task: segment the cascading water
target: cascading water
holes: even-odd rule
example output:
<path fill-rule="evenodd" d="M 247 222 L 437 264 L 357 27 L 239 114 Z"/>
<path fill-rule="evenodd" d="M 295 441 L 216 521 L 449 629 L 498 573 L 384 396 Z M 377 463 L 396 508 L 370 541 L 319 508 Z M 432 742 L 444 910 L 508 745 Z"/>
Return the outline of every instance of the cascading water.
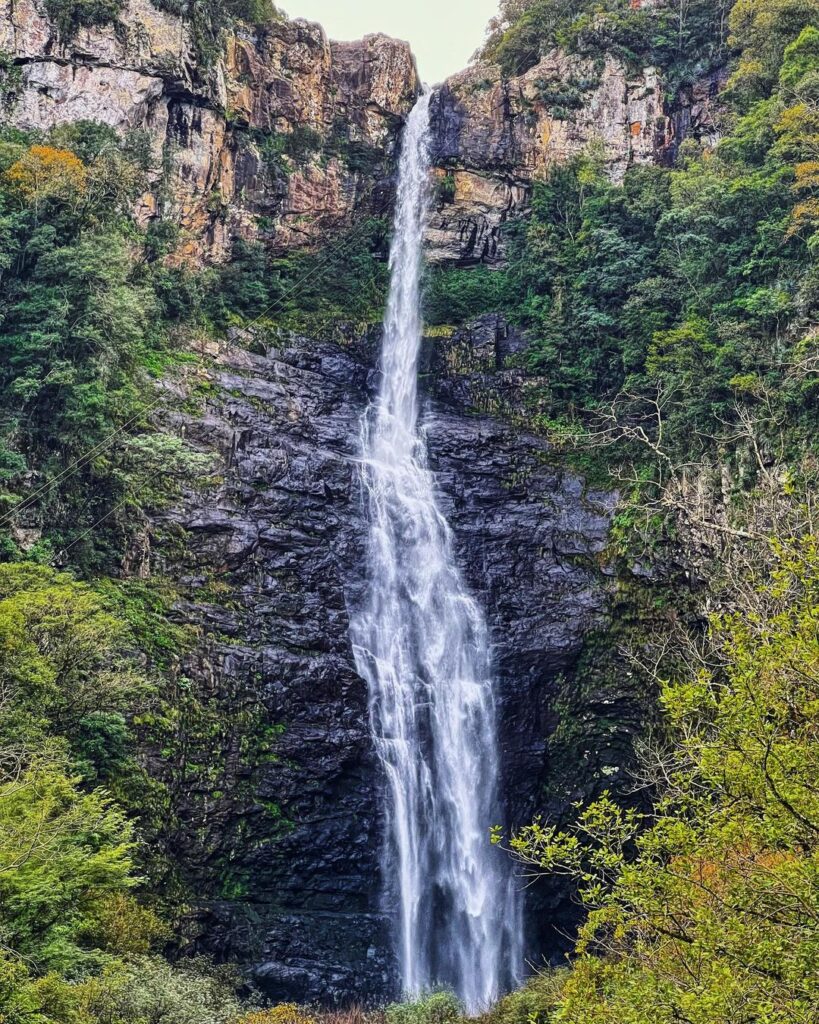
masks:
<path fill-rule="evenodd" d="M 423 237 L 429 197 L 429 93 L 423 94 L 408 118 L 401 158 L 395 230 L 390 259 L 391 286 L 384 328 L 380 391 L 363 420 L 362 462 L 370 522 L 368 600 L 353 620 L 351 630 L 358 669 L 369 684 L 372 731 L 386 775 L 389 801 L 389 844 L 384 856 L 389 889 L 397 895 L 399 952 L 403 984 L 407 994 L 417 994 L 438 984 L 453 988 L 471 1012 L 483 1008 L 518 978 L 520 959 L 519 899 L 505 855 L 489 843 L 489 827 L 498 821 L 498 758 L 491 658 L 485 620 L 465 586 L 454 559 L 450 529 L 437 504 L 434 479 L 427 466 L 425 444 L 418 430 L 417 367 L 421 338 L 420 285 Z"/>

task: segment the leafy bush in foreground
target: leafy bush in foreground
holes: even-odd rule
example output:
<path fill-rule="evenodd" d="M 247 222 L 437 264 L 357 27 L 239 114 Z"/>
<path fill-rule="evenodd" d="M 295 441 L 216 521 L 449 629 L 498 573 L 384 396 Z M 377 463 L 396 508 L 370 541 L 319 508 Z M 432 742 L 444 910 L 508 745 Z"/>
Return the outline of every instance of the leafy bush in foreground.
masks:
<path fill-rule="evenodd" d="M 463 1008 L 457 998 L 451 992 L 443 990 L 434 992 L 410 1002 L 392 1004 L 385 1009 L 386 1024 L 454 1024 L 463 1017 Z"/>

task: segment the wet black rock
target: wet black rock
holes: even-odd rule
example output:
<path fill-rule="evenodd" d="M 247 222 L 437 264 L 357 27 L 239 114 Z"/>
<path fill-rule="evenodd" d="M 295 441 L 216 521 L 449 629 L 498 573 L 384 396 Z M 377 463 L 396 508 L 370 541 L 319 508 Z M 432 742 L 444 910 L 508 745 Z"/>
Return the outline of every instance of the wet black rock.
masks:
<path fill-rule="evenodd" d="M 379 1000 L 395 992 L 395 970 L 379 869 L 383 816 L 380 775 L 369 737 L 366 686 L 356 673 L 348 635 L 348 609 L 361 597 L 366 528 L 356 466 L 360 419 L 376 376 L 371 370 L 377 338 L 346 346 L 293 337 L 263 357 L 234 347 L 216 356 L 200 407 L 181 415 L 178 425 L 199 448 L 218 454 L 220 475 L 154 521 L 152 571 L 172 577 L 184 595 L 176 614 L 199 630 L 199 643 L 181 670 L 196 710 L 181 718 L 178 749 L 164 759 L 162 771 L 174 794 L 175 842 L 171 852 L 194 902 L 190 946 L 245 965 L 251 980 L 271 999 L 332 1002 Z M 494 640 L 498 675 L 507 824 L 524 823 L 541 807 L 550 772 L 549 739 L 557 723 L 554 695 L 606 613 L 606 584 L 597 564 L 607 536 L 614 496 L 588 492 L 581 480 L 562 466 L 545 441 L 481 410 L 475 396 L 516 393 L 515 370 L 504 369 L 520 343 L 498 319 L 485 318 L 466 333 L 429 344 L 423 419 L 430 455 L 465 574 L 487 613 Z M 549 947 L 549 928 L 538 927 L 532 941 Z"/>

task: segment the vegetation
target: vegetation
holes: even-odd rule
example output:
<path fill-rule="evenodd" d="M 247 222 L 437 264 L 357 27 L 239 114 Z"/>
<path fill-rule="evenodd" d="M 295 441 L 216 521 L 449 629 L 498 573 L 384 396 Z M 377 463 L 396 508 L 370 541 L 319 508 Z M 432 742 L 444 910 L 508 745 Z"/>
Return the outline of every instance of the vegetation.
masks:
<path fill-rule="evenodd" d="M 28 518 L 49 524 L 32 553 L 49 558 L 69 547 L 74 564 L 104 568 L 138 526 L 145 509 L 167 502 L 181 484 L 207 475 L 210 460 L 177 437 L 159 431 L 151 414 L 159 403 L 151 378 L 176 366 L 183 372 L 192 359 L 184 344 L 190 332 L 216 333 L 251 320 L 259 329 L 288 327 L 321 330 L 341 319 L 364 323 L 380 318 L 385 286 L 386 222 L 373 217 L 335 240 L 332 253 L 297 252 L 275 259 L 258 243 L 238 243 L 229 266 L 196 272 L 169 265 L 164 258 L 177 240 L 173 225 L 160 221 L 141 233 L 129 218 L 133 202 L 143 189 L 151 157 L 138 133 L 120 139 L 111 128 L 88 121 L 55 128 L 47 140 L 8 131 L 0 146 L 0 322 L 0 516 L 7 527 L 10 511 L 22 501 Z M 317 143 L 311 134 L 304 132 L 281 151 L 296 160 Z M 19 553 L 14 536 L 5 530 L 7 553 Z"/>
<path fill-rule="evenodd" d="M 659 454 L 670 463 L 731 453 L 753 425 L 771 461 L 803 453 L 815 440 L 815 333 L 819 224 L 816 175 L 818 24 L 815 4 L 785 3 L 737 4 L 729 17 L 733 44 L 741 53 L 728 87 L 731 129 L 714 152 L 686 142 L 674 168 L 634 167 L 621 186 L 612 184 L 595 152 L 553 170 L 535 189 L 531 215 L 510 228 L 510 268 L 480 288 L 464 271 L 440 272 L 429 287 L 428 311 L 434 323 L 500 308 L 530 332 L 529 370 L 540 380 L 531 414 L 574 435 L 585 433 L 603 443 L 636 444 L 650 460 Z"/>
<path fill-rule="evenodd" d="M 138 130 L 121 135 L 101 123 L 80 120 L 39 134 L 0 127 L 0 1020 L 8 1024 L 312 1024 L 310 1016 L 262 1010 L 238 995 L 239 977 L 200 959 L 171 964 L 190 892 L 177 860 L 175 794 L 196 790 L 193 799 L 230 797 L 235 819 L 222 831 L 241 835 L 249 774 L 234 783 L 215 748 L 237 740 L 231 756 L 254 768 L 271 760 L 280 730 L 250 699 L 233 709 L 229 726 L 223 708 L 182 674 L 179 666 L 194 637 L 169 619 L 178 592 L 164 581 L 123 579 L 123 561 L 150 514 L 211 475 L 214 461 L 164 424 L 168 407 L 179 401 L 155 383 L 179 378 L 184 396 L 188 374 L 199 371 L 190 341 L 253 323 L 256 343 L 285 328 L 331 329 L 340 320 L 365 323 L 380 318 L 384 295 L 386 224 L 375 218 L 358 224 L 323 253 L 297 252 L 274 258 L 260 244 L 237 244 L 231 264 L 218 269 L 180 267 L 170 256 L 178 242 L 178 228 L 160 219 L 141 229 L 131 213 L 156 166 L 150 138 Z M 314 132 L 299 128 L 289 136 L 269 136 L 269 156 L 290 168 L 314 157 L 324 143 Z M 239 899 L 246 883 L 228 864 L 213 866 L 212 889 Z M 72 5 L 59 13 L 61 35 L 89 23 L 87 9 Z M 0 80 L 11 96 L 19 81 L 14 64 L 2 60 Z M 287 828 L 277 803 L 268 799 L 263 810 L 278 828 Z M 206 843 L 199 833 L 186 843 Z"/>
<path fill-rule="evenodd" d="M 455 996 L 446 990 L 431 993 L 416 1001 L 394 1004 L 387 1007 L 385 1012 L 386 1024 L 453 1024 L 462 1017 L 463 1010 Z"/>
<path fill-rule="evenodd" d="M 144 186 L 144 153 L 137 136 L 120 140 L 112 129 L 89 121 L 56 129 L 48 140 L 8 132 L 0 145 L 0 337 L 4 354 L 0 364 L 0 510 L 8 527 L 9 511 L 35 491 L 38 517 L 51 523 L 36 549 L 44 558 L 70 545 L 79 562 L 104 560 L 122 545 L 120 534 L 129 518 L 133 529 L 138 497 L 146 488 L 150 458 L 135 459 L 136 452 L 163 451 L 162 460 L 154 463 L 154 482 L 167 487 L 204 470 L 201 458 L 179 440 L 160 436 L 147 420 L 155 401 L 149 381 L 156 368 L 182 358 L 169 342 L 170 330 L 188 311 L 178 309 L 177 274 L 152 257 L 153 237 L 136 234 L 129 216 L 132 203 Z M 82 536 L 87 527 L 103 518 L 104 527 L 90 543 Z M 15 551 L 14 537 L 5 531 L 7 552 Z M 177 454 L 168 462 L 169 444 Z"/>
<path fill-rule="evenodd" d="M 119 15 L 125 6 L 124 0 L 46 0 L 46 12 L 57 27 L 60 35 L 64 41 L 68 41 L 82 28 L 89 28 L 116 23 Z"/>
<path fill-rule="evenodd" d="M 264 24 L 281 16 L 271 0 L 152 0 L 155 7 L 181 17 L 189 23 L 194 45 L 202 65 L 207 66 L 219 55 L 225 35 L 238 21 L 253 25 Z M 70 41 L 80 29 L 119 24 L 119 17 L 126 5 L 125 0 L 44 0 L 47 15 L 56 26 L 63 42 Z M 0 75 L 3 66 L 0 58 Z"/>
<path fill-rule="evenodd" d="M 646 6 L 625 0 L 508 0 L 501 0 L 499 16 L 490 24 L 489 37 L 480 55 L 500 64 L 506 76 L 519 75 L 535 66 L 550 49 L 560 45 L 570 52 L 599 59 L 608 54 L 618 57 L 634 68 L 656 66 L 665 69 L 668 90 L 672 92 L 681 84 L 706 71 L 724 58 L 726 49 L 726 21 L 732 5 L 731 0 L 665 0 Z M 803 10 L 810 6 L 810 0 L 804 0 Z"/>
<path fill-rule="evenodd" d="M 222 52 L 225 35 L 240 21 L 250 25 L 261 25 L 279 19 L 281 15 L 272 0 L 151 0 L 155 7 L 180 17 L 188 23 L 199 64 L 203 70 L 212 65 Z"/>
<path fill-rule="evenodd" d="M 680 630 L 630 654 L 659 693 L 664 722 L 645 750 L 639 783 L 653 810 L 622 805 L 622 786 L 561 823 L 538 821 L 501 840 L 530 869 L 570 880 L 586 914 L 573 962 L 536 978 L 488 1012 L 486 1024 L 806 1024 L 819 1016 L 819 807 L 816 800 L 819 571 L 819 531 L 810 494 L 817 477 L 819 242 L 819 14 L 813 0 L 670 0 L 646 7 L 623 0 L 504 0 L 485 51 L 510 76 L 532 67 L 556 42 L 598 67 L 608 53 L 632 66 L 659 65 L 671 91 L 730 58 L 723 140 L 714 150 L 686 142 L 672 167 L 635 167 L 616 185 L 594 149 L 537 183 L 530 213 L 508 227 L 508 268 L 438 271 L 428 278 L 427 319 L 440 327 L 498 309 L 525 331 L 531 346 L 516 359 L 527 377 L 523 418 L 591 467 L 615 474 L 624 492 L 610 553 L 630 567 L 650 547 L 657 575 L 696 577 L 709 610 L 691 615 L 694 599 L 673 606 Z M 163 424 L 170 400 L 154 385 L 196 366 L 190 338 L 220 338 L 231 329 L 260 348 L 287 329 L 316 334 L 362 328 L 381 317 L 386 281 L 387 224 L 376 215 L 339 234 L 325 250 L 274 254 L 261 242 L 239 241 L 224 267 L 185 269 L 173 259 L 178 229 L 161 218 L 142 230 L 131 215 L 154 161 L 149 138 L 86 121 L 40 133 L 0 131 L 0 1022 L 14 1024 L 316 1024 L 318 1013 L 288 1004 L 268 1009 L 246 1003 L 234 974 L 200 959 L 170 962 L 186 895 L 167 847 L 174 820 L 170 788 L 193 781 L 209 797 L 221 783 L 221 764 L 196 761 L 225 731 L 224 711 L 179 670 L 191 636 L 169 614 L 177 594 L 160 580 L 124 580 L 123 558 L 147 517 L 215 470 L 209 457 Z M 312 130 L 236 133 L 238 143 L 256 146 L 274 179 L 332 155 L 363 176 L 380 169 L 384 154 L 354 140 L 340 121 L 324 137 Z M 234 21 L 263 22 L 276 14 L 267 2 L 160 2 L 189 21 L 205 67 Z M 375 1014 L 329 1015 L 327 1024 L 456 1024 L 463 1012 L 451 994 L 437 993 Z M 63 40 L 85 27 L 117 22 L 119 0 L 47 0 Z M 278 729 L 244 706 L 233 715 L 247 731 L 232 758 L 270 760 Z M 537 81 L 557 117 L 569 117 L 595 80 Z M 0 110 L 19 85 L 19 68 L 0 53 Z M 585 678 L 610 670 L 611 657 L 590 645 Z M 227 864 L 221 894 L 238 898 L 246 883 Z M 435 199 L 444 206 L 456 197 L 455 175 L 440 178 Z M 576 738 L 567 725 L 555 741 L 571 751 Z M 157 750 L 168 768 L 149 771 Z"/>
<path fill-rule="evenodd" d="M 13 55 L 0 49 L 0 114 L 12 103 L 19 88 L 22 75 L 21 70 L 14 61 Z"/>
<path fill-rule="evenodd" d="M 231 263 L 221 271 L 206 300 L 205 313 L 216 327 L 225 327 L 232 323 L 253 321 L 257 330 L 286 328 L 321 334 L 339 323 L 369 324 L 381 319 L 387 284 L 386 252 L 388 224 L 384 218 L 367 218 L 337 236 L 329 251 L 297 251 L 285 257 L 275 257 L 260 243 L 236 243 Z"/>
<path fill-rule="evenodd" d="M 170 502 L 180 487 L 209 476 L 213 460 L 160 426 L 155 413 L 168 404 L 153 381 L 185 371 L 193 359 L 186 347 L 192 332 L 216 332 L 219 324 L 242 311 L 232 312 L 217 273 L 186 271 L 165 262 L 177 232 L 163 221 L 142 232 L 130 214 L 153 158 L 139 131 L 121 137 L 103 124 L 78 121 L 42 136 L 4 128 L 0 134 L 0 717 L 0 1019 L 9 1024 L 84 1024 L 155 1021 L 230 1024 L 251 1010 L 237 995 L 238 979 L 201 960 L 172 967 L 159 952 L 171 949 L 186 893 L 171 851 L 174 822 L 171 788 L 195 770 L 179 752 L 211 745 L 223 724 L 177 670 L 191 635 L 168 620 L 175 592 L 156 577 L 148 582 L 120 579 L 123 558 L 149 511 Z M 246 757 L 268 758 L 278 729 L 242 710 L 248 731 Z M 169 760 L 167 772 L 148 771 L 149 752 L 161 749 Z"/>
<path fill-rule="evenodd" d="M 738 0 L 726 21 L 735 58 L 725 96 L 725 136 L 715 151 L 686 143 L 673 168 L 633 168 L 622 186 L 611 185 L 595 152 L 552 172 L 536 187 L 531 217 L 512 228 L 510 265 L 487 295 L 459 272 L 446 272 L 430 285 L 430 312 L 442 319 L 450 294 L 465 316 L 501 308 L 528 330 L 533 423 L 599 458 L 628 490 L 616 527 L 627 559 L 650 544 L 657 573 L 674 573 L 665 556 L 684 560 L 710 610 L 697 617 L 677 616 L 677 626 L 629 651 L 633 667 L 658 687 L 663 720 L 645 744 L 634 789 L 651 796 L 650 812 L 605 794 L 565 822 L 538 820 L 505 838 L 495 835 L 530 871 L 563 878 L 575 887 L 586 917 L 570 965 L 544 974 L 493 1008 L 486 1021 L 591 1024 L 730 1024 L 738 1021 L 799 1024 L 817 1019 L 819 808 L 815 805 L 819 528 L 812 510 L 817 448 L 817 180 L 819 11 L 798 0 Z M 579 50 L 597 33 L 621 47 L 628 22 L 647 17 L 655 27 L 641 38 L 644 55 L 657 51 L 656 28 L 674 11 L 697 19 L 697 5 L 660 4 L 655 13 L 598 3 L 585 21 L 574 4 L 508 4 L 488 51 L 506 64 L 519 56 L 531 64 L 556 41 Z"/>
<path fill-rule="evenodd" d="M 157 678 L 138 655 L 139 629 L 131 608 L 123 615 L 109 583 L 99 587 L 76 582 L 70 575 L 31 562 L 0 565 L 0 936 L 0 1018 L 10 1024 L 34 1020 L 41 1024 L 150 1019 L 205 1021 L 193 1008 L 207 1003 L 209 986 L 223 985 L 204 963 L 175 971 L 151 953 L 169 938 L 169 929 L 146 898 L 140 867 L 145 864 L 141 842 L 151 814 L 150 784 L 136 756 L 133 716 L 157 700 Z M 233 1009 L 212 1019 L 230 1021 L 240 1013 L 231 981 L 229 1000 L 220 1002 Z M 175 1016 L 153 1018 L 159 1007 Z M 129 808 L 140 810 L 141 822 L 127 813 Z M 189 1016 L 178 1016 L 173 999 Z"/>
<path fill-rule="evenodd" d="M 688 646 L 686 673 L 662 685 L 662 704 L 667 720 L 669 741 L 646 751 L 643 782 L 658 795 L 651 815 L 624 810 L 606 797 L 581 810 L 568 830 L 537 821 L 511 838 L 514 855 L 537 870 L 574 878 L 588 915 L 578 946 L 579 959 L 549 988 L 548 1020 L 578 1022 L 692 1021 L 696 1024 L 735 1021 L 807 1022 L 815 1020 L 819 1003 L 815 972 L 819 945 L 817 886 L 819 818 L 815 795 L 816 745 L 815 691 L 819 677 L 816 618 L 819 601 L 819 558 L 814 534 L 784 543 L 774 542 L 733 579 L 734 606 L 711 616 L 705 643 Z"/>
<path fill-rule="evenodd" d="M 452 173 L 448 173 L 437 181 L 435 191 L 435 198 L 438 204 L 442 206 L 450 204 L 455 200 L 457 188 L 456 179 Z"/>

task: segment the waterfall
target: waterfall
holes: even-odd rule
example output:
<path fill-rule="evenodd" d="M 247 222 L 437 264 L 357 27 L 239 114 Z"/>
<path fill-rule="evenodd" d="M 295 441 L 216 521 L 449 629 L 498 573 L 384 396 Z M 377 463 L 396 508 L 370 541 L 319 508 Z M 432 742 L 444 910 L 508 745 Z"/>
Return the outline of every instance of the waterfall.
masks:
<path fill-rule="evenodd" d="M 386 775 L 389 825 L 384 867 L 388 891 L 395 896 L 398 951 L 404 990 L 412 996 L 440 984 L 455 990 L 471 1013 L 485 1007 L 518 978 L 520 958 L 520 905 L 507 857 L 489 843 L 489 828 L 499 820 L 497 731 L 490 645 L 484 615 L 467 590 L 455 560 L 450 529 L 438 506 L 434 479 L 428 467 L 423 435 L 418 428 L 417 366 L 422 332 L 420 301 L 423 237 L 429 198 L 429 93 L 422 94 L 407 121 L 400 166 L 395 228 L 390 257 L 391 285 L 384 326 L 380 391 L 362 421 L 362 472 L 369 517 L 368 598 L 352 620 L 351 633 L 358 669 L 369 685 L 372 735 Z"/>

